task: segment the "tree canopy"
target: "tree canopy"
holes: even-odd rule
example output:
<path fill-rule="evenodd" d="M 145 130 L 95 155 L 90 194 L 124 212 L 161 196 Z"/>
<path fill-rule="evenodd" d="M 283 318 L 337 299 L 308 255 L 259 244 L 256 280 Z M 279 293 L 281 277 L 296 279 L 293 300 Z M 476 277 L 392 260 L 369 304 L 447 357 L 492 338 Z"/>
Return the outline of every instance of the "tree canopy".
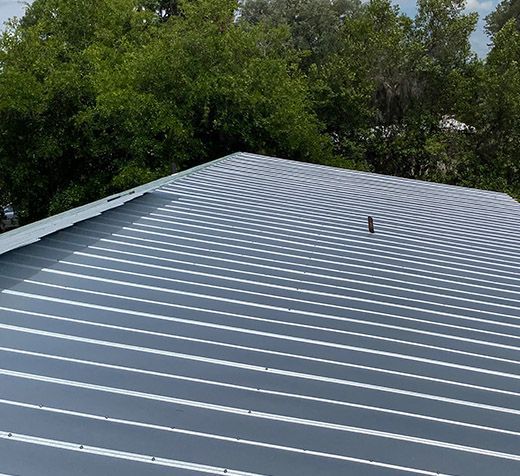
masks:
<path fill-rule="evenodd" d="M 513 20 L 517 29 L 520 29 L 520 0 L 502 0 L 497 6 L 495 10 L 486 17 L 486 27 L 489 33 L 493 36 L 497 34 L 506 24 L 509 20 Z"/>
<path fill-rule="evenodd" d="M 175 168 L 185 168 L 240 149 L 295 159 L 437 181 L 501 190 L 520 196 L 519 166 L 520 116 L 520 39 L 514 13 L 497 30 L 498 20 L 487 20 L 494 35 L 492 49 L 487 60 L 479 60 L 471 51 L 469 38 L 477 22 L 476 14 L 467 14 L 462 0 L 419 0 L 417 17 L 411 19 L 386 0 L 242 0 L 35 0 L 21 20 L 10 22 L 0 41 L 0 203 L 12 203 L 27 222 L 163 176 Z"/>

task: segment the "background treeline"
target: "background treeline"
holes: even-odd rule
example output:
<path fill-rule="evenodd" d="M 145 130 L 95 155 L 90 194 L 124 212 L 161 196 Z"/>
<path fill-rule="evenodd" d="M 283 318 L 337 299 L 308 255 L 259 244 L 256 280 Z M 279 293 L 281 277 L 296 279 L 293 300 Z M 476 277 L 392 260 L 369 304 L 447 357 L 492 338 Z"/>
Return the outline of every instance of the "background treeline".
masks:
<path fill-rule="evenodd" d="M 435 181 L 499 190 L 520 196 L 520 0 L 505 0 L 487 20 L 493 44 L 487 59 L 479 61 L 470 50 L 469 37 L 477 22 L 476 14 L 467 14 L 461 0 L 419 0 L 417 17 L 409 18 L 385 0 L 374 0 L 363 4 L 358 0 L 126 0 L 35 0 L 22 21 L 10 24 L 0 41 L 0 179 L 1 203 L 12 203 L 28 222 L 168 174 L 174 163 L 179 170 L 239 150 Z"/>

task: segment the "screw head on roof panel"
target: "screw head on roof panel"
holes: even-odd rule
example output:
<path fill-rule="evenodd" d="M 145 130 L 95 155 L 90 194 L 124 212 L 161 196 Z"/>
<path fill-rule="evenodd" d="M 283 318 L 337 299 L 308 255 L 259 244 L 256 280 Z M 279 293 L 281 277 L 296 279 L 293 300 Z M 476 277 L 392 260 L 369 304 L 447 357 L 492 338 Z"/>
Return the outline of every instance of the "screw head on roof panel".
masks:
<path fill-rule="evenodd" d="M 374 227 L 374 221 L 372 217 L 370 216 L 368 216 L 368 229 L 370 233 L 374 233 L 375 232 Z"/>

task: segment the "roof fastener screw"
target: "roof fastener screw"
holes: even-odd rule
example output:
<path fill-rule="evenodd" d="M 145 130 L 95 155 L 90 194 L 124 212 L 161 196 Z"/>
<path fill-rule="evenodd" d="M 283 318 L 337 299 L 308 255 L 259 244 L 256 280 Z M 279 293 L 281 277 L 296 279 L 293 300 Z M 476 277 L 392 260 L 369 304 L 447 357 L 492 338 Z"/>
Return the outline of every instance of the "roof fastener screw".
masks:
<path fill-rule="evenodd" d="M 8 433 L 8 437 L 12 437 L 12 433 Z"/>
<path fill-rule="evenodd" d="M 152 457 L 152 461 L 155 461 L 155 457 Z"/>
<path fill-rule="evenodd" d="M 85 447 L 82 445 L 80 445 L 79 448 L 82 449 Z"/>

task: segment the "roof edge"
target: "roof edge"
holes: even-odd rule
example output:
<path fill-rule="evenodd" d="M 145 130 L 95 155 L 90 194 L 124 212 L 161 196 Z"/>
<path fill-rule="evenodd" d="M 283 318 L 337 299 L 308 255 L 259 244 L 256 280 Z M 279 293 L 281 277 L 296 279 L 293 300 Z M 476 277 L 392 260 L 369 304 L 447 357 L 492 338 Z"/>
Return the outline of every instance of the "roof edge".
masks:
<path fill-rule="evenodd" d="M 116 208 L 132 200 L 157 189 L 166 184 L 217 163 L 236 156 L 240 152 L 237 152 L 159 179 L 148 183 L 69 210 L 4 233 L 0 235 L 0 255 L 12 250 L 17 249 L 38 241 L 42 238 L 51 234 L 69 227 L 79 222 L 84 221 L 99 215 L 108 210 Z"/>

